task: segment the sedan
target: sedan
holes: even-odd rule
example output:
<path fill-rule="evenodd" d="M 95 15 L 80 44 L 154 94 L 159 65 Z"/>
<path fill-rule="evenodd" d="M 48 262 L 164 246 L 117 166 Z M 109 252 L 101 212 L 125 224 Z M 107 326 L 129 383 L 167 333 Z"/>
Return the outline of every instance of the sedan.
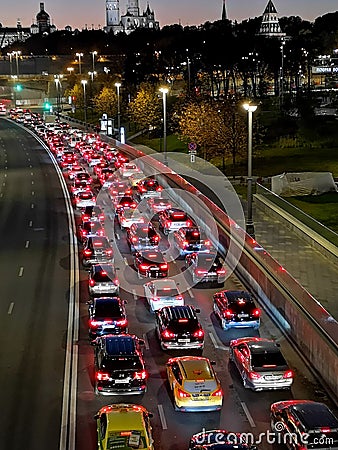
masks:
<path fill-rule="evenodd" d="M 164 259 L 162 252 L 154 250 L 148 251 L 136 252 L 134 256 L 134 265 L 138 273 L 139 278 L 147 277 L 154 278 L 164 278 L 168 276 L 168 265 Z"/>
<path fill-rule="evenodd" d="M 148 224 L 135 223 L 131 225 L 127 232 L 127 242 L 132 252 L 146 250 L 153 250 L 158 248 L 160 237 L 156 230 L 150 222 L 146 223 Z"/>
<path fill-rule="evenodd" d="M 226 271 L 223 259 L 219 256 L 217 252 L 211 251 L 205 252 L 195 252 L 187 255 L 185 259 L 185 266 L 190 269 L 193 283 L 204 283 L 209 282 L 218 285 L 223 285 L 225 281 L 226 275 Z"/>
<path fill-rule="evenodd" d="M 127 330 L 128 322 L 124 304 L 126 303 L 118 297 L 100 297 L 92 299 L 94 300 L 89 303 L 89 336 L 91 340 L 93 340 L 100 336 L 112 334 L 116 334 L 127 333 L 128 329 Z"/>
<path fill-rule="evenodd" d="M 138 223 L 143 224 L 147 221 L 146 219 L 139 210 L 133 209 L 127 209 L 121 208 L 117 210 L 117 219 L 121 228 L 123 229 L 130 228 L 131 224 Z"/>
<path fill-rule="evenodd" d="M 118 294 L 119 290 L 119 281 L 116 274 L 115 268 L 112 264 L 104 263 L 92 265 L 89 274 L 88 287 L 89 285 L 89 294 L 92 296 L 106 294 Z"/>
<path fill-rule="evenodd" d="M 162 211 L 173 208 L 172 207 L 172 201 L 168 199 L 162 198 L 150 198 L 147 200 L 147 204 L 148 208 L 153 215 L 155 215 Z"/>
<path fill-rule="evenodd" d="M 95 206 L 96 202 L 96 198 L 94 194 L 91 190 L 87 191 L 84 191 L 78 192 L 74 197 L 76 209 L 86 208 L 88 206 Z"/>
<path fill-rule="evenodd" d="M 234 363 L 238 370 L 245 388 L 249 388 L 255 391 L 282 389 L 290 389 L 293 382 L 294 376 L 293 372 L 289 367 L 281 352 L 279 346 L 275 341 L 263 338 L 253 337 L 247 337 L 230 341 L 230 360 Z"/>
<path fill-rule="evenodd" d="M 178 287 L 176 283 L 173 279 L 162 279 L 148 282 L 144 286 L 144 293 L 149 305 L 152 312 L 156 311 L 166 306 L 180 306 L 184 305 L 184 301 L 183 297 L 178 290 Z"/>

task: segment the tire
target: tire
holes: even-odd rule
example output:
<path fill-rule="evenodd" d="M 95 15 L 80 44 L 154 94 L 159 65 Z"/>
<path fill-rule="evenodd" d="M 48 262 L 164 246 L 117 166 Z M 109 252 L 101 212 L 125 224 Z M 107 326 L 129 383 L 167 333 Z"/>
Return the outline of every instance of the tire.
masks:
<path fill-rule="evenodd" d="M 233 363 L 234 363 L 234 359 L 233 350 L 231 347 L 229 350 L 229 361 Z"/>
<path fill-rule="evenodd" d="M 244 372 L 241 372 L 241 376 L 243 385 L 244 388 L 248 389 L 249 387 L 248 385 L 246 376 Z"/>
<path fill-rule="evenodd" d="M 163 234 L 166 236 L 170 235 L 169 234 L 169 230 L 167 229 L 163 229 Z"/>

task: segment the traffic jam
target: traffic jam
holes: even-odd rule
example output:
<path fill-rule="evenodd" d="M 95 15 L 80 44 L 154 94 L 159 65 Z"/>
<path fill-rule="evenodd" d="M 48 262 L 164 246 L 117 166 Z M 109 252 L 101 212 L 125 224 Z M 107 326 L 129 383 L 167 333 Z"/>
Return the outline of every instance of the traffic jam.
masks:
<path fill-rule="evenodd" d="M 146 175 L 137 161 L 130 160 L 123 152 L 102 140 L 99 134 L 72 127 L 66 122 L 45 123 L 40 115 L 13 111 L 10 117 L 28 127 L 44 141 L 61 169 L 68 187 L 76 221 L 78 249 L 81 275 L 80 304 L 85 309 L 86 353 L 92 355 L 92 372 L 88 373 L 88 382 L 100 406 L 95 415 L 98 449 L 151 449 L 160 448 L 154 437 L 152 419 L 154 411 L 145 400 L 154 377 L 164 378 L 174 414 L 190 413 L 222 411 L 226 390 L 213 356 L 206 354 L 213 336 L 232 333 L 227 348 L 233 376 L 238 379 L 242 387 L 254 392 L 269 391 L 290 391 L 295 378 L 295 372 L 284 356 L 277 340 L 259 336 L 263 312 L 253 294 L 232 284 L 228 286 L 228 266 L 218 248 L 188 213 L 169 196 L 157 177 Z M 322 448 L 314 439 L 323 436 L 331 438 L 333 443 L 324 448 L 338 447 L 338 420 L 324 403 L 291 399 L 286 400 L 273 402 L 270 408 L 271 426 L 282 434 L 291 434 L 295 437 L 289 448 Z M 216 449 L 234 448 L 233 436 L 239 431 L 222 429 L 205 429 L 192 435 L 185 449 Z M 155 345 L 163 363 L 158 374 L 148 368 L 147 353 Z M 209 305 L 208 317 L 212 317 L 212 328 L 206 329 L 205 304 Z M 297 439 L 306 432 L 311 436 L 309 443 L 300 445 Z M 236 448 L 253 449 L 253 444 L 242 440 Z M 187 281 L 188 289 L 183 290 L 177 274 Z M 207 303 L 198 304 L 196 298 L 204 298 Z M 143 322 L 147 332 L 139 333 Z M 277 425 L 283 422 L 284 426 L 277 430 Z"/>

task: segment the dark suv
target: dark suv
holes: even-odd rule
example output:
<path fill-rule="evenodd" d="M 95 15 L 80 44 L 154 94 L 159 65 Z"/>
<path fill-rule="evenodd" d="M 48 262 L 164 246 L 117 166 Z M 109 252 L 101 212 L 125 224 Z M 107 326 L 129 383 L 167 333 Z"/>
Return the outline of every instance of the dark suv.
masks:
<path fill-rule="evenodd" d="M 118 334 L 127 333 L 128 329 L 128 324 L 125 306 L 125 301 L 120 299 L 119 297 L 99 297 L 93 299 L 93 301 L 88 302 L 89 306 L 89 336 L 91 340 L 93 340 L 100 336 L 110 334 Z"/>
<path fill-rule="evenodd" d="M 223 329 L 226 330 L 233 328 L 249 328 L 258 329 L 260 325 L 260 309 L 258 309 L 250 293 L 242 291 L 225 290 L 215 293 L 213 296 L 213 311 L 220 321 Z"/>
<path fill-rule="evenodd" d="M 93 264 L 102 263 L 100 262 L 112 263 L 114 262 L 113 251 L 108 240 L 107 236 L 90 236 L 86 242 L 82 252 L 82 262 L 85 267 L 87 267 Z"/>
<path fill-rule="evenodd" d="M 184 256 L 190 253 L 206 250 L 210 249 L 211 246 L 209 241 L 203 240 L 198 227 L 194 226 L 195 227 L 182 227 L 178 230 L 174 232 L 174 241 L 175 245 L 179 251 L 180 256 Z"/>
<path fill-rule="evenodd" d="M 145 368 L 141 347 L 145 343 L 134 335 L 107 335 L 96 339 L 94 342 L 95 348 L 95 393 L 104 395 L 129 394 L 140 394 L 145 393 L 148 374 Z"/>
<path fill-rule="evenodd" d="M 186 305 L 182 306 L 177 306 L 165 307 L 156 312 L 156 331 L 162 350 L 173 349 L 203 349 L 204 345 L 204 332 L 196 314 L 200 312 L 199 310 L 190 305 Z"/>
<path fill-rule="evenodd" d="M 273 432 L 286 436 L 284 441 L 289 448 L 296 450 L 304 449 L 319 450 L 324 449 L 326 450 L 338 448 L 338 420 L 330 409 L 325 404 L 308 400 L 289 400 L 277 402 L 272 404 L 270 409 L 271 417 L 271 424 Z"/>

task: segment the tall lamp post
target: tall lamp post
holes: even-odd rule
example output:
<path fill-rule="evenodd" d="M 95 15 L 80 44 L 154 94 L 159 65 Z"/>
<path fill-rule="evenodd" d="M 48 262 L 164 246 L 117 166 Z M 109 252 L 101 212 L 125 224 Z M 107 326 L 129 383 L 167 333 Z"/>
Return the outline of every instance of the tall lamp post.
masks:
<path fill-rule="evenodd" d="M 163 145 L 164 159 L 164 163 L 167 167 L 168 166 L 167 153 L 167 134 L 166 115 L 166 96 L 169 92 L 168 88 L 164 87 L 163 87 L 159 89 L 162 93 L 163 103 Z"/>
<path fill-rule="evenodd" d="M 257 108 L 257 105 L 250 104 L 246 102 L 242 107 L 248 112 L 248 164 L 247 187 L 247 213 L 246 232 L 255 239 L 255 233 L 253 220 L 252 215 L 252 201 L 253 197 L 252 188 L 252 131 L 252 118 L 253 112 L 255 112 Z"/>
<path fill-rule="evenodd" d="M 95 73 L 95 57 L 98 53 L 97 51 L 94 51 L 90 52 L 92 55 L 92 72 Z"/>
<path fill-rule="evenodd" d="M 280 94 L 279 92 L 280 98 L 280 105 L 281 109 L 283 107 L 284 99 L 284 51 L 285 41 L 283 38 L 281 41 L 280 51 L 281 49 L 281 59 L 280 78 Z"/>
<path fill-rule="evenodd" d="M 76 53 L 76 57 L 78 57 L 79 68 L 79 72 L 80 76 L 82 74 L 81 59 L 83 57 L 83 53 Z"/>
<path fill-rule="evenodd" d="M 120 91 L 121 83 L 117 82 L 116 81 L 115 86 L 117 90 L 117 115 L 118 123 L 117 123 L 119 139 L 120 139 L 120 125 L 121 127 L 120 118 L 121 113 L 120 110 Z"/>
<path fill-rule="evenodd" d="M 81 80 L 81 83 L 83 87 L 84 105 L 84 118 L 85 128 L 87 128 L 87 112 L 86 95 L 86 88 L 87 80 Z"/>
<path fill-rule="evenodd" d="M 61 83 L 60 79 L 62 79 L 63 75 L 54 75 L 54 79 L 57 93 L 57 117 L 59 120 L 60 112 L 61 94 Z"/>
<path fill-rule="evenodd" d="M 7 56 L 9 56 L 10 70 L 10 76 L 12 76 L 12 62 L 13 52 L 9 52 L 11 53 L 7 53 Z"/>

